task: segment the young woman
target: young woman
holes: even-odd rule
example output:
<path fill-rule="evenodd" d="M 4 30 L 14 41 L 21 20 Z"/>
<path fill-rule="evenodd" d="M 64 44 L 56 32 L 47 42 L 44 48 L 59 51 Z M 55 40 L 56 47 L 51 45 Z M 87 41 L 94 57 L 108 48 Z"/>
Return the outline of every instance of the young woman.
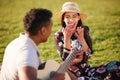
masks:
<path fill-rule="evenodd" d="M 86 26 L 82 24 L 82 22 L 86 17 L 86 15 L 80 12 L 80 11 L 77 4 L 73 2 L 65 2 L 62 7 L 61 13 L 59 13 L 58 17 L 61 22 L 62 28 L 63 29 L 61 29 L 55 33 L 55 34 L 54 38 L 57 49 L 63 61 L 66 59 L 72 49 L 74 48 L 73 45 L 74 40 L 79 40 L 82 44 L 82 51 L 81 51 L 78 53 L 77 53 L 76 57 L 71 64 L 70 68 L 69 66 L 69 71 L 71 71 L 74 75 L 80 79 L 81 76 L 87 76 L 86 79 L 91 77 L 96 77 L 97 74 L 96 71 L 94 71 L 94 73 L 92 73 L 93 69 L 92 67 L 92 70 L 90 67 L 88 63 L 88 60 L 91 56 L 93 52 L 92 47 L 92 43 L 91 38 L 89 32 L 89 27 Z M 107 72 L 107 75 L 103 77 L 104 76 L 99 75 L 101 79 L 102 76 L 102 78 L 106 78 L 108 74 Z M 95 70 L 97 69 L 98 68 L 94 68 Z M 93 74 L 96 74 L 96 75 L 93 76 Z M 97 78 L 99 77 L 95 78 L 95 79 L 99 79 Z M 103 73 L 102 75 L 104 75 Z M 119 64 L 120 66 L 120 63 Z"/>
<path fill-rule="evenodd" d="M 92 44 L 91 39 L 89 33 L 89 29 L 88 27 L 83 25 L 82 22 L 86 17 L 86 15 L 81 13 L 80 12 L 80 11 L 76 3 L 71 2 L 67 2 L 63 5 L 62 10 L 62 11 L 59 15 L 59 17 L 61 21 L 62 27 L 63 28 L 59 30 L 59 31 L 55 33 L 55 42 L 58 50 L 63 60 L 65 60 L 67 56 L 68 56 L 70 51 L 71 51 L 73 47 L 72 46 L 73 41 L 77 39 L 80 41 L 81 41 L 83 48 L 82 47 L 82 52 L 78 53 L 75 60 L 71 63 L 71 67 L 68 69 L 71 71 L 77 76 L 82 76 L 80 75 L 84 76 L 87 72 L 87 69 L 89 66 L 87 63 L 89 57 L 91 56 L 92 52 Z M 82 72 L 78 72 L 81 70 L 82 70 Z"/>

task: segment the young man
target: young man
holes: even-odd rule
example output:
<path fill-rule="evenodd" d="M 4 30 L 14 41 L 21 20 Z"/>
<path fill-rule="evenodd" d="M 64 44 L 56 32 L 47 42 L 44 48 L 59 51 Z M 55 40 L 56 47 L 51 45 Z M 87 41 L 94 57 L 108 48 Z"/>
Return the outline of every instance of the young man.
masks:
<path fill-rule="evenodd" d="M 5 51 L 5 52 L 1 69 L 0 78 L 0 80 L 37 80 L 37 72 L 38 68 L 41 63 L 40 59 L 39 58 L 39 51 L 37 46 L 41 43 L 46 42 L 48 38 L 49 37 L 52 30 L 52 15 L 51 11 L 50 11 L 46 9 L 39 8 L 37 9 L 32 9 L 28 12 L 26 14 L 23 21 L 24 22 L 24 26 L 25 32 L 20 33 L 20 36 L 11 42 L 7 47 Z M 64 74 L 61 74 L 55 73 L 51 79 L 49 80 L 63 80 L 64 78 Z"/>

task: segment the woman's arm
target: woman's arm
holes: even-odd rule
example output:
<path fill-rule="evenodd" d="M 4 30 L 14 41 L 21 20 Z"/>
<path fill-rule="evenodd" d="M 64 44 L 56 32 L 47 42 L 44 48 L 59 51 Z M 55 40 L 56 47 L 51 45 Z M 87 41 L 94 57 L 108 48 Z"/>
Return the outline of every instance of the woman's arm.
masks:
<path fill-rule="evenodd" d="M 78 26 L 77 31 L 75 34 L 80 41 L 82 42 L 83 49 L 84 53 L 88 48 L 88 46 L 84 38 L 84 28 L 80 27 L 79 28 Z"/>
<path fill-rule="evenodd" d="M 63 29 L 55 33 L 54 38 L 55 44 L 57 49 L 60 54 L 60 55 L 64 61 L 68 55 L 69 54 L 71 49 L 69 48 L 71 47 L 70 44 L 70 37 L 71 37 L 68 32 L 69 32 L 69 30 L 64 28 Z"/>
<path fill-rule="evenodd" d="M 55 45 L 57 49 L 58 53 L 59 51 L 60 57 L 63 53 L 63 45 L 64 43 L 62 39 L 63 37 L 63 32 L 62 34 L 61 30 L 57 32 L 54 34 L 54 39 Z"/>

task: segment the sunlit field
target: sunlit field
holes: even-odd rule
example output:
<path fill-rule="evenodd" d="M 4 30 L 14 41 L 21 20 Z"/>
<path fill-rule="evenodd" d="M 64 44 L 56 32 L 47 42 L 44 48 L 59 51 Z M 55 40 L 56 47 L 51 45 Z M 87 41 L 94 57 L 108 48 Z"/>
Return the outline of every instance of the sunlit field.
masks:
<path fill-rule="evenodd" d="M 89 61 L 89 62 L 91 65 L 92 66 L 97 66 L 104 63 L 115 60 L 120 61 L 120 0 L 70 0 L 68 1 L 73 1 L 78 3 L 80 8 L 81 12 L 87 14 L 87 19 L 83 22 L 85 26 L 86 25 L 89 26 L 93 44 L 93 48 L 94 52 L 92 57 Z M 53 31 L 47 42 L 39 45 L 40 55 L 41 60 L 43 60 L 45 61 L 49 59 L 53 59 L 59 62 L 61 62 L 61 59 L 57 52 L 54 42 L 53 37 L 54 37 L 54 33 L 61 28 L 60 23 L 57 19 L 56 16 L 57 13 L 60 12 L 62 4 L 68 0 L 0 0 L 0 63 L 2 62 L 4 51 L 9 42 L 19 36 L 19 33 L 24 31 L 23 28 L 23 18 L 26 12 L 30 10 L 32 8 L 46 8 L 52 11 L 53 13 L 53 23 L 54 21 L 53 27 Z M 19 45 L 19 43 L 15 45 Z"/>

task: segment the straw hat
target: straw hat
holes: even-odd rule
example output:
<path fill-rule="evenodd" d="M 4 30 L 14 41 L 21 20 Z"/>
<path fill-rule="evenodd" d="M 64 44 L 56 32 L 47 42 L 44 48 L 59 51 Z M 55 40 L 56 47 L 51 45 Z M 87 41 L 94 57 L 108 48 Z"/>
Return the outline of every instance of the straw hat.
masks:
<path fill-rule="evenodd" d="M 61 21 L 62 17 L 62 15 L 66 12 L 75 12 L 80 14 L 80 17 L 82 21 L 86 19 L 87 16 L 85 16 L 87 15 L 80 12 L 78 4 L 74 2 L 65 2 L 62 7 L 62 8 L 61 12 L 57 14 L 58 19 Z"/>

